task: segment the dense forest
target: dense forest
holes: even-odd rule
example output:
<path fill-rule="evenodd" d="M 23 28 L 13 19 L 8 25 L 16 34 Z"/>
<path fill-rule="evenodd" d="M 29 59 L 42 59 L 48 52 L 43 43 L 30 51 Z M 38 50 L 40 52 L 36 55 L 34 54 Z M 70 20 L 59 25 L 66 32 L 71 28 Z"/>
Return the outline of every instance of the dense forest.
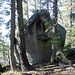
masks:
<path fill-rule="evenodd" d="M 75 73 L 75 24 L 75 0 L 0 0 L 0 74 L 5 75 L 54 75 L 69 74 L 74 75 Z"/>

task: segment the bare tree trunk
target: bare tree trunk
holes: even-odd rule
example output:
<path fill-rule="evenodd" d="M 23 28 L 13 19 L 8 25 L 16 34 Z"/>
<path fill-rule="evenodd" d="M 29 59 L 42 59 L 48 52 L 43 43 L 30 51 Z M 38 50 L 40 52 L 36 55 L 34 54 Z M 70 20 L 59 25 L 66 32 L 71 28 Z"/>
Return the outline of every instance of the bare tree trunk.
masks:
<path fill-rule="evenodd" d="M 57 0 L 53 0 L 53 28 L 52 33 L 53 31 L 52 37 L 56 36 L 57 32 Z M 52 48 L 51 57 L 51 61 L 49 62 L 54 63 L 55 59 L 55 54 L 57 50 L 57 49 L 54 44 L 53 42 L 52 44 Z"/>
<path fill-rule="evenodd" d="M 29 19 L 29 15 L 28 6 L 28 0 L 27 1 L 27 21 Z"/>
<path fill-rule="evenodd" d="M 23 17 L 22 3 L 22 0 L 17 0 L 17 5 L 18 17 L 18 21 L 19 25 L 17 26 L 19 26 L 19 30 L 20 42 L 20 57 L 21 67 L 22 71 L 31 70 L 33 69 L 31 65 L 29 64 L 26 54 L 25 40 L 24 28 Z"/>
<path fill-rule="evenodd" d="M 72 0 L 69 2 L 71 2 L 70 5 L 71 9 L 70 7 L 70 15 L 72 15 Z M 70 28 L 72 25 L 72 17 L 70 17 Z"/>
<path fill-rule="evenodd" d="M 36 10 L 36 0 L 34 0 L 35 2 L 35 12 Z"/>
<path fill-rule="evenodd" d="M 11 0 L 11 35 L 10 40 L 11 44 L 10 45 L 10 63 L 11 69 L 12 71 L 16 70 L 16 64 L 14 54 L 14 44 L 15 32 L 15 0 Z"/>
<path fill-rule="evenodd" d="M 47 11 L 49 11 L 49 0 L 47 0 Z"/>
<path fill-rule="evenodd" d="M 40 11 L 41 9 L 41 0 L 40 1 Z"/>

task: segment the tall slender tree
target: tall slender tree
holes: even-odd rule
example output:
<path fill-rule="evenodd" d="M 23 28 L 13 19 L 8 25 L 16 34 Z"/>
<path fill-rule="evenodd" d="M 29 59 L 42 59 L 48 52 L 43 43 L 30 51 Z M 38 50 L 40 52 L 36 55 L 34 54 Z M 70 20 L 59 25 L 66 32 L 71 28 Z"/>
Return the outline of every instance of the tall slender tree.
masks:
<path fill-rule="evenodd" d="M 23 16 L 22 4 L 22 0 L 17 0 L 17 5 L 18 17 L 18 21 L 19 25 L 18 23 L 19 28 L 19 32 L 20 40 L 20 57 L 21 67 L 22 71 L 31 70 L 33 69 L 31 65 L 29 64 L 26 54 L 25 40 L 24 29 Z"/>
<path fill-rule="evenodd" d="M 53 34 L 52 37 L 53 37 L 57 35 L 57 0 L 53 0 L 53 31 L 52 29 Z M 57 50 L 56 46 L 54 45 L 54 41 L 52 44 L 52 50 L 51 57 L 51 61 L 49 62 L 54 63 L 55 58 L 55 54 Z"/>
<path fill-rule="evenodd" d="M 29 19 L 29 15 L 28 4 L 28 0 L 27 1 L 27 21 Z"/>
<path fill-rule="evenodd" d="M 41 9 L 41 0 L 40 1 L 40 11 Z"/>
<path fill-rule="evenodd" d="M 72 0 L 70 0 L 70 8 L 71 6 L 70 11 L 70 15 L 72 15 Z M 70 26 L 72 26 L 72 17 L 70 17 Z"/>
<path fill-rule="evenodd" d="M 34 0 L 35 2 L 35 12 L 36 10 L 36 0 Z"/>
<path fill-rule="evenodd" d="M 14 54 L 14 44 L 15 32 L 15 0 L 11 0 L 11 32 L 10 43 L 11 41 L 10 45 L 11 43 L 10 48 L 10 63 L 11 69 L 12 71 L 16 70 L 16 66 Z"/>
<path fill-rule="evenodd" d="M 49 11 L 49 0 L 47 0 L 47 11 Z"/>

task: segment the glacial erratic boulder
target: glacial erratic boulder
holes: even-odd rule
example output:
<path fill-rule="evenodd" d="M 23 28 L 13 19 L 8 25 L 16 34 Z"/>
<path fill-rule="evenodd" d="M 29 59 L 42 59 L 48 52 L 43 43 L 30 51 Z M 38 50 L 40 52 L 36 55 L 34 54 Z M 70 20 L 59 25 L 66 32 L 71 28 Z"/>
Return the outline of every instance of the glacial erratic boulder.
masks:
<path fill-rule="evenodd" d="M 48 27 L 52 22 L 52 18 L 51 20 L 50 15 L 48 11 L 46 10 L 40 10 L 42 11 L 38 11 L 34 14 L 32 16 L 27 23 L 29 24 L 25 24 L 25 29 L 26 33 L 25 31 L 26 46 L 27 53 L 28 59 L 31 65 L 32 63 L 32 65 L 44 62 L 50 61 L 51 51 L 51 47 L 52 46 L 48 45 L 48 41 L 50 40 L 50 36 L 49 38 L 48 36 L 45 32 L 46 28 L 45 23 Z M 59 36 L 60 36 L 62 40 L 62 44 L 60 45 L 63 47 L 65 42 L 66 32 L 66 31 L 62 26 L 58 24 L 58 28 Z"/>
<path fill-rule="evenodd" d="M 50 61 L 51 55 L 51 46 L 49 45 L 48 44 L 49 39 L 50 41 L 50 37 L 48 37 L 48 36 L 45 32 L 46 28 L 45 24 L 49 25 L 47 26 L 52 25 L 52 18 L 51 20 L 50 15 L 48 11 L 46 10 L 42 10 L 40 11 L 36 11 L 36 13 L 32 15 L 30 19 L 29 19 L 27 23 L 25 23 L 25 30 L 24 28 L 25 32 L 25 38 L 26 50 L 29 63 L 32 65 L 38 64 L 44 62 Z M 63 41 L 62 40 L 62 45 L 61 46 L 63 47 L 65 42 L 66 32 L 66 31 L 62 26 L 58 24 L 58 29 L 59 35 Z"/>

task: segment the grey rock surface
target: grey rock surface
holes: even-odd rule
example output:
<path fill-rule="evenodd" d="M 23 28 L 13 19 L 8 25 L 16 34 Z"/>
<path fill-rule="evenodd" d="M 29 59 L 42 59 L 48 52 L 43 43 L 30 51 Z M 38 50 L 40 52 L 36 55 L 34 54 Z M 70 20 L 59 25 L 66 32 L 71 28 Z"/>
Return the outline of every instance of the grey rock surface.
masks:
<path fill-rule="evenodd" d="M 49 23 L 51 23 L 52 19 L 50 17 L 49 11 L 48 13 L 47 10 L 40 10 L 42 11 L 38 11 L 33 15 L 32 16 L 28 21 L 29 22 L 25 23 L 25 30 L 24 28 L 25 32 L 25 40 L 27 55 L 28 59 L 30 64 L 33 65 L 38 64 L 44 62 L 50 61 L 51 50 L 51 46 L 49 44 L 48 46 L 48 41 L 51 39 L 49 38 L 48 37 L 45 33 L 46 27 L 45 26 L 45 22 L 50 21 Z M 62 46 L 64 46 L 65 39 L 66 35 L 66 31 L 65 30 L 62 26 L 58 24 L 58 31 L 60 35 L 61 39 L 63 39 L 61 47 Z"/>

